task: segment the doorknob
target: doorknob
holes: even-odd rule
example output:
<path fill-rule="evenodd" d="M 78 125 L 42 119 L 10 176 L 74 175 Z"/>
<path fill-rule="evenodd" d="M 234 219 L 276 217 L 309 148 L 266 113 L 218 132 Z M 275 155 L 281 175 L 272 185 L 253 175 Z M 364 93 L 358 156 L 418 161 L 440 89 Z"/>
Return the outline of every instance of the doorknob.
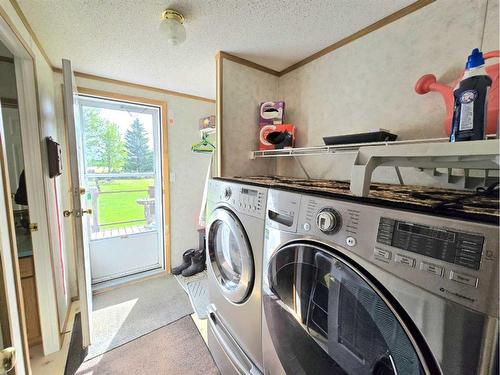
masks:
<path fill-rule="evenodd" d="M 9 371 L 15 366 L 16 362 L 16 352 L 15 348 L 11 347 L 9 347 L 0 351 L 0 357 L 1 369 L 4 373 Z"/>
<path fill-rule="evenodd" d="M 69 210 L 65 210 L 63 211 L 63 215 L 64 217 L 68 217 L 73 213 L 72 209 L 71 211 Z"/>

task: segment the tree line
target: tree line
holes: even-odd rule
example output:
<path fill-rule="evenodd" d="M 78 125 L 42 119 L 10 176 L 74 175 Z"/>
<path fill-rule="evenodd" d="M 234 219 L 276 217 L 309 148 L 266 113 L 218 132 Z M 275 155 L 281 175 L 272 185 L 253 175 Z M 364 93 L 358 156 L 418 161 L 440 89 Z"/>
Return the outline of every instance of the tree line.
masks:
<path fill-rule="evenodd" d="M 107 173 L 118 172 L 154 172 L 154 162 L 153 151 L 150 147 L 146 130 L 138 118 L 134 119 L 129 129 L 127 129 L 123 140 L 120 134 L 118 125 L 108 120 L 101 117 L 98 109 L 85 107 L 83 109 L 83 115 L 85 151 L 85 158 L 86 168 L 93 167 L 100 167 L 106 169 Z"/>

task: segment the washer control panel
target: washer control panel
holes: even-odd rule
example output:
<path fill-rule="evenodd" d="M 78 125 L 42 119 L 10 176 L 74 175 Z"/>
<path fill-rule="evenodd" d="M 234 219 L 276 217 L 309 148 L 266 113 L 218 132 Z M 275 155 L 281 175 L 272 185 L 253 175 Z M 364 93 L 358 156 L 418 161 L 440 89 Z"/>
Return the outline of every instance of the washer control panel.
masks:
<path fill-rule="evenodd" d="M 458 265 L 475 270 L 479 269 L 483 248 L 484 236 L 480 234 L 474 234 L 451 230 L 403 221 L 396 220 L 385 217 L 381 217 L 379 223 L 377 237 L 377 242 L 411 252 Z"/>
<path fill-rule="evenodd" d="M 300 200 L 294 199 L 301 204 L 299 212 L 294 218 L 298 225 L 275 227 L 283 231 L 294 231 L 298 237 L 321 241 L 336 246 L 338 250 L 353 257 L 356 262 L 362 259 L 377 269 L 376 274 L 380 276 L 387 272 L 403 280 L 438 296 L 466 306 L 477 311 L 487 312 L 493 315 L 498 314 L 497 296 L 499 287 L 498 276 L 499 245 L 498 241 L 499 229 L 494 225 L 467 221 L 395 209 L 309 195 L 302 195 Z M 293 202 L 284 192 L 269 194 L 274 200 L 281 202 Z M 291 209 L 287 210 L 279 211 L 279 215 L 286 215 Z M 396 282 L 391 288 L 398 288 Z"/>

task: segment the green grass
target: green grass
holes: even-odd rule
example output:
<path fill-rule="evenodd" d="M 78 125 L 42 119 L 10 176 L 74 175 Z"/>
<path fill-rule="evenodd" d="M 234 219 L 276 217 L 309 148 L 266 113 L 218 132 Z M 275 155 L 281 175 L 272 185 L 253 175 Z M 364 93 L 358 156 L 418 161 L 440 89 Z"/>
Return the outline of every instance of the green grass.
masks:
<path fill-rule="evenodd" d="M 118 180 L 99 180 L 100 193 L 98 200 L 98 219 L 100 225 L 107 223 L 132 220 L 143 219 L 139 222 L 128 223 L 124 224 L 117 224 L 101 226 L 101 230 L 105 230 L 143 225 L 146 223 L 144 216 L 144 208 L 136 202 L 137 199 L 148 198 L 148 187 L 154 184 L 154 179 L 122 179 Z M 105 192 L 121 191 L 123 190 L 145 190 L 140 192 L 123 192 L 108 194 L 101 194 Z"/>

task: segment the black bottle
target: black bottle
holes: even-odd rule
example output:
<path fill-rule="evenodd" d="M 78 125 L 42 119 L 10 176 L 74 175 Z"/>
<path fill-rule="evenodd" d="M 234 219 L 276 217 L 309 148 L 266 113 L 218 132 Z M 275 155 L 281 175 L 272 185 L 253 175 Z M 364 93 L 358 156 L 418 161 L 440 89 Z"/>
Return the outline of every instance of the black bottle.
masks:
<path fill-rule="evenodd" d="M 455 103 L 450 138 L 450 142 L 478 140 L 486 139 L 486 126 L 487 102 L 489 89 L 492 83 L 491 79 L 487 74 L 484 67 L 484 59 L 482 53 L 476 47 L 468 58 L 463 78 L 454 92 Z"/>

